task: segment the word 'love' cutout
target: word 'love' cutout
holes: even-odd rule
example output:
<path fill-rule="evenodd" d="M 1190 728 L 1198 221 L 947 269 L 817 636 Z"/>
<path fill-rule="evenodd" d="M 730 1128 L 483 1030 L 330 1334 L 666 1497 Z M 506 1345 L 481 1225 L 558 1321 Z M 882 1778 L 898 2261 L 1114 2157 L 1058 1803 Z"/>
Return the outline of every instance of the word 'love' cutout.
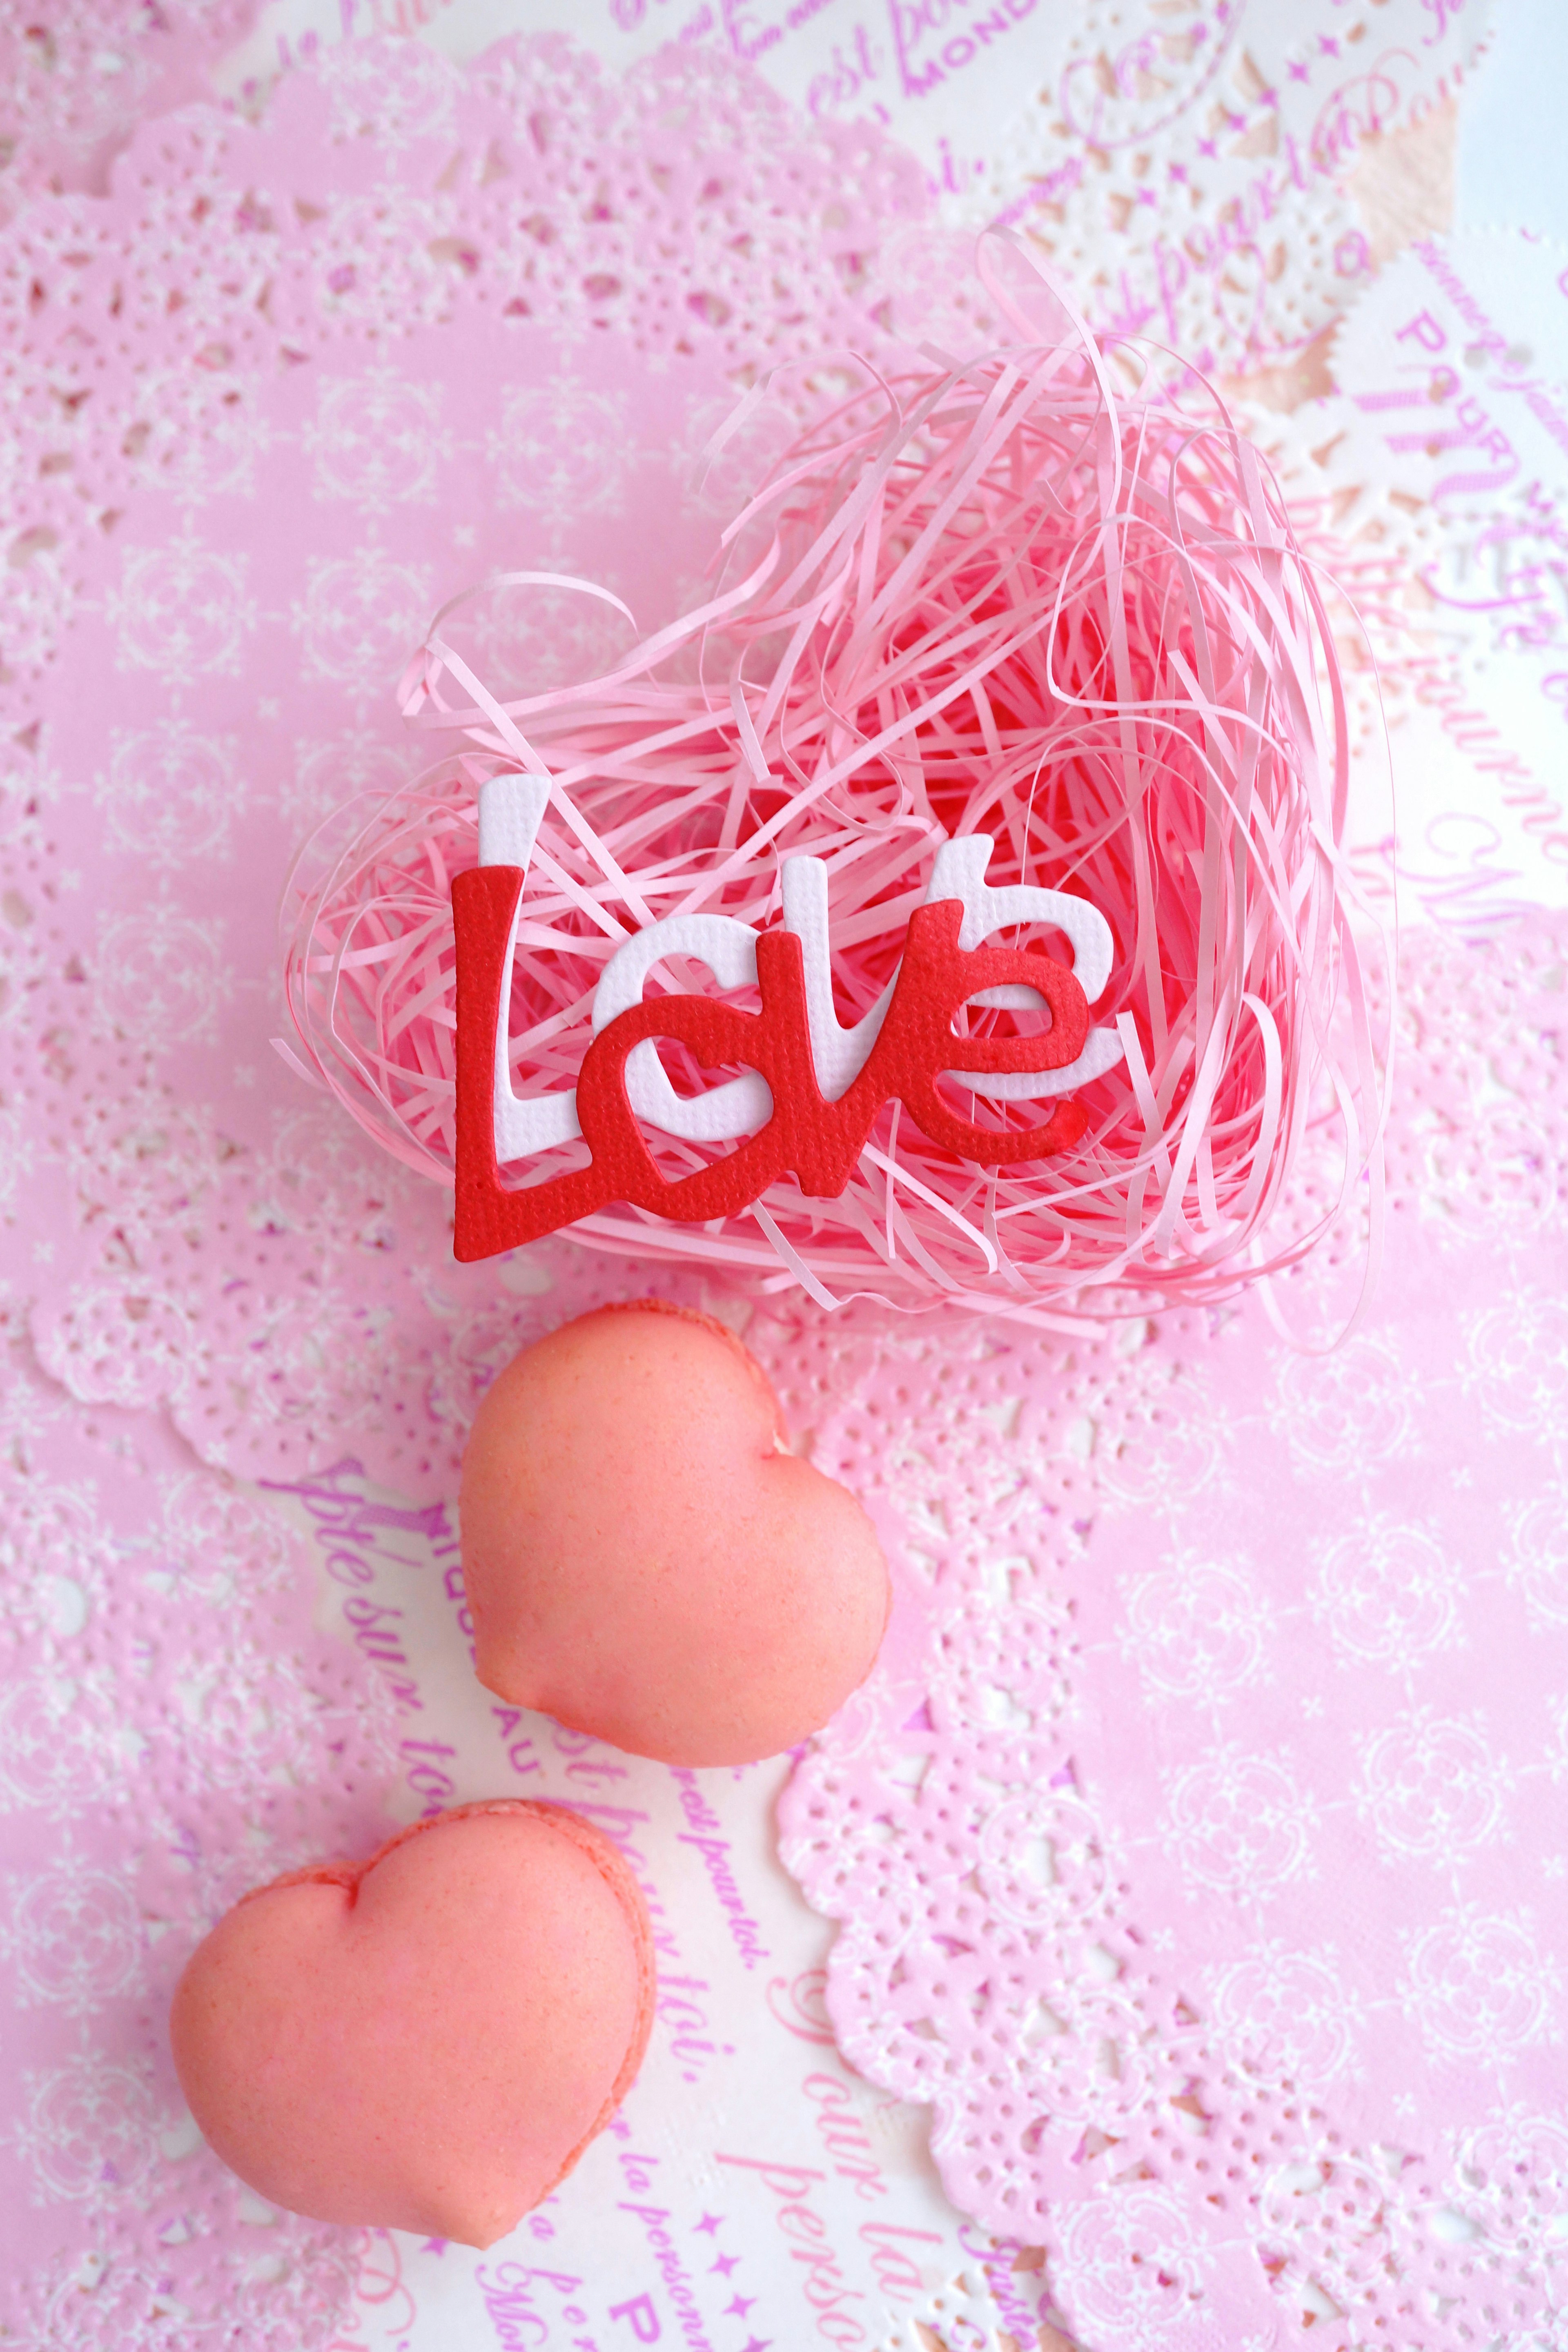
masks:
<path fill-rule="evenodd" d="M 1112 1031 L 1091 1028 L 1088 1010 L 1109 977 L 1112 941 L 1103 917 L 1085 899 L 1025 886 L 990 891 L 983 880 L 992 845 L 984 835 L 944 844 L 933 868 L 927 902 L 910 917 L 901 964 L 876 1005 L 848 1032 L 835 1018 L 826 951 L 826 870 L 814 858 L 789 859 L 783 869 L 784 924 L 763 933 L 727 917 L 679 916 L 645 927 L 612 956 L 595 990 L 593 1037 L 574 1090 L 520 1101 L 510 1085 L 507 1016 L 519 908 L 547 787 L 531 777 L 492 778 L 480 793 L 480 866 L 452 881 L 457 950 L 456 1257 L 467 1263 L 528 1243 L 619 1201 L 672 1221 L 703 1222 L 741 1213 L 788 1172 L 809 1197 L 834 1198 L 846 1189 L 879 1110 L 897 1098 L 932 1143 L 984 1167 L 1025 1164 L 1070 1150 L 1089 1125 L 1081 1107 L 1061 1100 L 1048 1120 L 1026 1131 L 985 1129 L 949 1109 L 938 1090 L 943 1074 L 995 1100 L 1058 1096 L 1114 1066 L 1122 1047 Z M 643 1000 L 642 980 L 661 956 L 679 952 L 704 961 L 724 986 L 757 985 L 760 1013 L 691 993 Z M 959 1040 L 952 1025 L 960 1007 L 977 1000 L 989 1005 L 1047 1004 L 1052 1026 L 1041 1036 Z M 685 1139 L 745 1139 L 734 1152 L 674 1180 L 662 1174 L 638 1127 L 638 1116 Z M 746 1074 L 692 1099 L 677 1097 L 654 1052 L 658 1038 L 679 1040 L 705 1066 L 741 1065 Z M 581 1135 L 591 1148 L 591 1165 L 519 1191 L 501 1184 L 500 1165 Z M 1075 969 L 1037 951 L 983 948 L 976 942 L 1005 923 L 1052 922 L 1073 944 Z"/>

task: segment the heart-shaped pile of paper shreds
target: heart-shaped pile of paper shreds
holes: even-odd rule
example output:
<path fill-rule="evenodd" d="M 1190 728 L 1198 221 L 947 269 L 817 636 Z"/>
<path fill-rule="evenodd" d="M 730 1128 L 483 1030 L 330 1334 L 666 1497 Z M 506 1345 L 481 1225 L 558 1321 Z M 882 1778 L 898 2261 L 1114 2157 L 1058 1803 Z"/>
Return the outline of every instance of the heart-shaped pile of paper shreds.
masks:
<path fill-rule="evenodd" d="M 384 804 L 342 812 L 302 852 L 282 910 L 288 998 L 308 1061 L 373 1135 L 421 1172 L 451 1181 L 454 1143 L 454 875 L 477 862 L 477 785 L 505 768 L 548 775 L 552 792 L 523 899 L 510 1021 L 513 1087 L 523 1095 L 573 1086 L 588 1041 L 594 985 L 617 943 L 655 918 L 703 909 L 763 927 L 779 915 L 781 858 L 807 850 L 828 866 L 834 984 L 842 1022 L 868 1010 L 895 969 L 938 844 L 950 834 L 992 835 L 991 884 L 1024 882 L 1087 896 L 1110 920 L 1117 954 L 1094 1020 L 1117 1025 L 1125 1058 L 1077 1097 L 1091 1118 L 1082 1145 L 1062 1157 L 986 1171 L 931 1145 L 895 1103 L 883 1111 L 842 1197 L 811 1200 L 785 1179 L 742 1215 L 700 1228 L 611 1209 L 571 1229 L 599 1248 L 736 1269 L 833 1303 L 858 1293 L 1079 1322 L 1216 1297 L 1297 1261 L 1366 1196 L 1383 1112 L 1342 841 L 1349 764 L 1340 667 L 1319 589 L 1266 465 L 1205 385 L 1141 377 L 1131 358 L 1075 335 L 866 383 L 794 446 L 724 540 L 731 584 L 605 677 L 504 703 L 434 634 L 404 682 L 408 718 L 457 737 L 440 768 Z M 1286 1236 L 1264 1234 L 1307 1124 L 1325 1108 L 1341 1126 L 1338 1177 Z M 1051 1107 L 963 1099 L 982 1125 L 1030 1125 Z M 698 1164 L 709 1147 L 660 1139 L 661 1167 L 672 1177 Z M 969 1034 L 1007 1034 L 1012 1014 L 972 1006 Z M 673 989 L 713 986 L 694 966 L 669 971 Z M 576 1162 L 553 1152 L 529 1165 L 529 1180 Z"/>

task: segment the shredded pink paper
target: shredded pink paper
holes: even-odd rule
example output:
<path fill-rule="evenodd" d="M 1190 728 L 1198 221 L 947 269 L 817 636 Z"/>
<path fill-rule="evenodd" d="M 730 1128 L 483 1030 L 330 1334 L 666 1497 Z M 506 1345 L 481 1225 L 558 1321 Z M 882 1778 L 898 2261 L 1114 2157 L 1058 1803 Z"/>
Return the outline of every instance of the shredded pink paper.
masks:
<path fill-rule="evenodd" d="M 935 372 L 878 374 L 802 435 L 721 537 L 728 562 L 710 599 L 597 679 L 501 700 L 437 624 L 400 694 L 411 722 L 473 747 L 363 824 L 334 817 L 297 867 L 284 920 L 289 1006 L 309 1062 L 374 1136 L 419 1172 L 451 1181 L 456 991 L 449 882 L 475 862 L 478 785 L 507 766 L 550 779 L 551 799 L 521 910 L 512 1012 L 512 1084 L 522 1097 L 571 1088 L 587 1046 L 594 989 L 609 956 L 636 929 L 669 915 L 721 914 L 757 926 L 777 910 L 780 860 L 809 853 L 826 866 L 835 992 L 849 1023 L 867 1015 L 893 971 L 937 843 L 965 834 L 991 837 L 990 887 L 1026 882 L 1084 897 L 1110 922 L 1116 961 L 1094 1016 L 1121 1040 L 1118 1066 L 1078 1092 L 1089 1132 L 1065 1156 L 991 1173 L 930 1144 L 895 1106 L 881 1116 L 845 1194 L 824 1202 L 776 1182 L 752 1213 L 692 1228 L 627 1212 L 584 1217 L 577 1232 L 613 1249 L 794 1278 L 827 1307 L 851 1296 L 1095 1318 L 1223 1294 L 1295 1262 L 1353 1202 L 1377 1150 L 1379 1088 L 1342 857 L 1349 756 L 1343 693 L 1322 597 L 1264 463 L 1199 384 L 1146 385 L 1148 355 L 1102 356 L 1072 310 L 1047 298 L 1042 322 L 995 281 L 982 255 L 987 293 L 1016 330 L 1052 339 Z M 1325 1101 L 1342 1127 L 1340 1185 L 1304 1233 L 1259 1245 L 1311 1108 Z M 979 1123 L 1004 1133 L 1031 1122 L 983 1097 Z M 491 594 L 538 593 L 551 576 L 511 574 Z M 668 1151 L 669 1181 L 705 1163 L 688 1146 Z M 547 1150 L 530 1178 L 575 1162 Z M 984 1037 L 1007 1015 L 974 1015 Z"/>

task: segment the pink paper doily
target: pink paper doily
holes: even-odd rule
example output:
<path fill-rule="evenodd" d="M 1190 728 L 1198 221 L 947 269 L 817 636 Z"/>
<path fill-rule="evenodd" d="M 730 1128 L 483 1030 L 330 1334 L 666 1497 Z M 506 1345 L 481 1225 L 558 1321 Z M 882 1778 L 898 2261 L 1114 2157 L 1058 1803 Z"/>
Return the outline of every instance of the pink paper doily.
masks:
<path fill-rule="evenodd" d="M 42 1361 L 79 1397 L 131 1405 L 163 1401 L 207 1461 L 274 1475 L 352 1444 L 376 1475 L 420 1495 L 449 1482 L 476 1397 L 516 1342 L 516 1318 L 492 1275 L 453 1267 L 443 1195 L 362 1150 L 349 1124 L 279 1063 L 274 910 L 294 845 L 352 793 L 382 795 L 417 770 L 390 690 L 437 604 L 515 557 L 604 580 L 652 627 L 699 582 L 738 493 L 789 421 L 766 410 L 696 485 L 707 443 L 746 380 L 772 361 L 834 342 L 888 343 L 868 310 L 919 302 L 879 257 L 925 209 L 918 171 L 872 131 L 835 128 L 806 141 L 761 84 L 707 57 L 665 58 L 619 88 L 559 39 L 502 48 L 468 78 L 409 42 L 354 46 L 280 87 L 262 133 L 198 109 L 144 130 L 116 168 L 112 198 L 45 201 L 10 230 L 0 268 L 10 371 L 36 468 L 8 568 L 5 808 L 23 916 L 10 931 L 29 1021 L 11 1036 L 9 1103 L 68 1181 L 56 1194 L 50 1282 L 33 1320 Z M 482 608 L 473 634 L 491 677 L 578 672 L 609 659 L 626 634 L 609 607 L 546 594 Z M 50 662 L 69 623 L 72 674 L 101 682 L 101 699 L 50 685 Z"/>
<path fill-rule="evenodd" d="M 244 1888 L 325 1851 L 370 1849 L 385 1832 L 387 1691 L 369 1662 L 314 1632 L 315 1570 L 228 1475 L 285 1476 L 350 1455 L 414 1499 L 450 1492 L 464 1431 L 488 1379 L 531 1335 L 603 1297 L 655 1287 L 695 1300 L 701 1286 L 553 1244 L 500 1270 L 454 1267 L 447 1201 L 392 1166 L 279 1060 L 273 911 L 295 842 L 352 790 L 385 790 L 414 770 L 389 691 L 434 603 L 528 541 L 538 561 L 612 579 L 649 625 L 702 565 L 767 436 L 741 438 L 698 488 L 690 478 L 739 384 L 773 358 L 883 334 L 855 298 L 895 299 L 877 254 L 925 208 L 918 169 L 871 132 L 803 133 L 764 88 L 713 59 L 663 60 L 623 89 L 558 40 L 504 49 L 469 78 L 406 42 L 362 46 L 280 88 L 261 131 L 199 107 L 145 124 L 113 166 L 110 195 L 39 195 L 0 236 L 12 524 L 0 572 L 0 821 L 7 867 L 0 905 L 0 1204 L 12 1242 L 0 1477 L 5 1528 L 0 1798 L 7 1841 L 0 1950 L 25 2031 L 0 2100 L 1 2328 L 18 2345 L 130 2352 L 207 2343 L 300 2352 L 329 2343 L 356 2291 L 357 2240 L 266 2212 L 195 2140 L 166 2058 L 167 1997 L 193 1942 Z M 610 648 L 573 632 L 582 604 L 545 600 L 483 625 L 491 663 L 590 667 Z M 805 1426 L 849 1363 L 826 1334 L 789 1349 L 786 1408 Z"/>
<path fill-rule="evenodd" d="M 1088 2347 L 1272 2344 L 1287 2321 L 1335 2346 L 1558 2342 L 1568 2180 L 1564 1839 L 1568 1832 L 1568 1549 L 1561 1537 L 1561 1437 L 1568 1356 L 1560 1181 L 1568 1122 L 1559 1065 L 1568 923 L 1542 918 L 1479 955 L 1420 933 L 1405 950 L 1401 1095 L 1392 1141 L 1393 1237 L 1376 1313 L 1342 1351 L 1314 1359 L 1282 1341 L 1255 1299 L 1237 1314 L 1140 1328 L 1095 1359 L 1052 1357 L 998 1332 L 942 1349 L 894 1345 L 817 1437 L 814 1459 L 874 1498 L 905 1569 L 899 1647 L 800 1767 L 782 1803 L 783 1855 L 815 1905 L 839 1921 L 826 2000 L 845 2055 L 880 2085 L 933 2108 L 932 2147 L 952 2200 L 994 2230 L 1047 2248 L 1058 2300 Z"/>
<path fill-rule="evenodd" d="M 126 0 L 49 0 L 43 6 L 8 0 L 0 17 L 0 220 L 43 191 L 66 187 L 102 190 L 110 157 L 146 118 L 207 93 L 209 72 L 253 23 L 261 0 L 146 0 L 146 5 L 126 5 Z"/>
<path fill-rule="evenodd" d="M 380 1829 L 384 1699 L 371 1668 L 312 1632 L 310 1570 L 233 1482 L 354 1454 L 410 1505 L 444 1492 L 484 1383 L 531 1334 L 605 1295 L 702 1290 L 553 1242 L 497 1269 L 452 1266 L 442 1194 L 399 1173 L 273 1056 L 272 905 L 295 835 L 349 789 L 386 790 L 411 772 L 388 690 L 431 606 L 526 541 L 532 561 L 603 577 L 648 625 L 696 573 L 755 452 L 731 446 L 699 499 L 688 472 L 735 390 L 772 357 L 918 330 L 951 345 L 984 339 L 909 161 L 867 131 L 805 131 L 754 82 L 707 56 L 661 59 L 621 86 L 556 41 L 504 49 L 466 78 L 411 45 L 359 45 L 281 86 L 259 131 L 198 107 L 142 129 L 105 197 L 39 196 L 0 245 L 16 523 L 0 578 L 5 650 L 4 1205 L 13 1240 L 4 1436 L 6 1880 L 0 1942 L 29 2042 L 0 2110 L 8 2326 L 26 2347 L 324 2346 L 353 2289 L 353 2242 L 300 2222 L 258 2235 L 237 2185 L 182 2142 L 161 2027 L 169 1982 L 195 1934 L 244 1885 Z M 937 2110 L 936 2155 L 957 2201 L 1013 2237 L 1039 2238 L 1086 2352 L 1279 2342 L 1310 2315 L 1315 2345 L 1551 2345 L 1563 2172 L 1552 1851 L 1563 1765 L 1556 1135 L 1558 933 L 1546 926 L 1478 960 L 1428 939 L 1410 953 L 1393 1267 L 1380 1315 L 1351 1352 L 1319 1364 L 1274 1342 L 1260 1309 L 1068 1352 L 1042 1337 L 862 1314 L 826 1321 L 779 1287 L 747 1327 L 795 1426 L 876 1505 L 899 1557 L 903 1601 L 886 1667 L 805 1766 L 785 1807 L 788 1858 L 815 1903 L 842 1920 L 830 1998 L 853 2063 Z M 565 605 L 522 639 L 491 625 L 494 662 L 592 664 Z M 1491 1480 L 1458 1503 L 1443 1482 L 1468 1466 Z"/>

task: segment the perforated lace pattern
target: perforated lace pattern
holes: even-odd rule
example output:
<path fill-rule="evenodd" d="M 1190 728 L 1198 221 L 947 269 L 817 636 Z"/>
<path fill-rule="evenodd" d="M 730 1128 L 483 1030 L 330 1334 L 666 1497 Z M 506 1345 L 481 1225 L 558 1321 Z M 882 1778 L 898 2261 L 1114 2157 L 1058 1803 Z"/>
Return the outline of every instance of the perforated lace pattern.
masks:
<path fill-rule="evenodd" d="M 953 347 L 986 335 L 910 163 L 868 131 L 805 131 L 754 83 L 697 54 L 613 84 L 563 43 L 503 50 L 466 79 L 414 45 L 359 45 L 280 87 L 259 129 L 199 107 L 143 124 L 115 165 L 109 194 L 37 194 L 0 240 L 0 364 L 12 418 L 0 603 L 5 844 L 0 1186 L 14 1243 L 4 1415 L 5 1711 L 0 1790 L 22 1857 L 0 1903 L 0 1937 L 45 2052 L 2 2129 L 19 2213 L 32 2197 L 64 2250 L 8 2282 L 7 2324 L 26 2346 L 324 2345 L 352 2288 L 342 2239 L 286 2220 L 263 2231 L 184 2127 L 155 2032 L 177 1956 L 242 1886 L 331 1847 L 374 1842 L 387 1733 L 374 1675 L 312 1632 L 310 1573 L 230 1477 L 276 1475 L 346 1451 L 410 1496 L 447 1491 L 473 1402 L 501 1361 L 547 1323 L 629 1288 L 701 1299 L 698 1276 L 653 1276 L 553 1243 L 497 1275 L 450 1266 L 445 1209 L 282 1074 L 247 1088 L 210 1056 L 237 971 L 223 889 L 252 713 L 208 728 L 127 724 L 100 801 L 55 758 L 86 632 L 117 632 L 100 686 L 245 676 L 247 549 L 203 536 L 206 504 L 266 478 L 277 385 L 359 353 L 386 417 L 393 355 L 428 326 L 543 324 L 588 346 L 602 331 L 742 383 L 776 358 L 910 329 Z M 869 2074 L 936 2106 L 938 2158 L 960 2202 L 1045 2236 L 1086 2345 L 1197 2344 L 1223 2309 L 1235 2344 L 1309 2306 L 1336 2340 L 1439 2346 L 1538 2326 L 1558 2197 L 1559 2127 L 1507 2111 L 1392 2167 L 1307 2062 L 1282 2069 L 1164 1951 L 1102 1788 L 1068 1771 L 1094 1670 L 1076 1609 L 1113 1517 L 1221 1450 L 1205 1382 L 1221 1338 L 1184 1328 L 1064 1356 L 1047 1339 L 851 1312 L 832 1322 L 772 1296 L 747 1326 L 796 1426 L 874 1502 L 900 1553 L 907 1591 L 887 1665 L 805 1769 L 787 1806 L 788 1855 L 814 1902 L 843 1919 L 832 1997 L 846 2050 Z M 1428 943 L 1412 974 L 1394 1190 L 1446 1265 L 1482 1267 L 1500 1201 L 1547 1267 L 1556 1201 L 1555 933 L 1481 968 Z M 1552 1465 L 1521 1493 L 1509 1588 L 1551 1618 Z M 377 786 L 385 747 L 359 723 L 294 778 L 290 834 L 345 780 Z M 97 920 L 97 860 L 140 857 L 145 880 Z M 1539 1268 L 1519 1332 L 1557 1363 L 1550 1288 Z M 1499 1086 L 1479 1109 L 1454 1082 L 1502 1038 Z M 1527 1435 L 1551 1418 L 1522 1371 L 1508 1396 Z M 1401 1380 L 1383 1367 L 1378 1426 L 1400 1428 Z M 1451 2200 L 1480 2236 L 1421 2237 Z M 342 478 L 367 512 L 388 485 L 373 472 Z M 135 518 L 169 518 L 156 549 Z"/>
<path fill-rule="evenodd" d="M 1205 1329 L 1171 1320 L 1070 1355 L 993 1334 L 944 1349 L 895 1341 L 819 1433 L 814 1459 L 874 1496 L 903 1564 L 907 1610 L 896 1654 L 802 1764 L 782 1805 L 783 1854 L 815 1904 L 840 1922 L 826 2000 L 847 2056 L 889 2092 L 932 2105 L 932 2148 L 953 2201 L 994 2230 L 1047 2246 L 1060 2303 L 1088 2346 L 1263 2344 L 1288 2320 L 1336 2347 L 1555 2345 L 1568 2140 L 1552 2119 L 1562 2078 L 1558 1915 L 1564 1557 L 1548 1498 L 1561 1493 L 1563 919 L 1541 919 L 1481 956 L 1421 933 L 1407 942 L 1384 1312 L 1339 1356 L 1298 1355 L 1253 1304 Z M 1334 1278 L 1319 1272 L 1280 1303 L 1296 1322 L 1325 1308 Z"/>

